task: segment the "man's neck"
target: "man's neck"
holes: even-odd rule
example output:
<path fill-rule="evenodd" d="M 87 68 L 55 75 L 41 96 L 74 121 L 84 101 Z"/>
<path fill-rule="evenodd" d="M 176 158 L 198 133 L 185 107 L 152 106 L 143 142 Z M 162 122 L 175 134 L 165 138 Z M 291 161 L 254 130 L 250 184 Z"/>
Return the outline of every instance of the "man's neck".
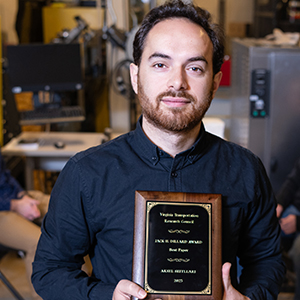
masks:
<path fill-rule="evenodd" d="M 148 120 L 143 117 L 142 126 L 144 132 L 150 141 L 156 145 L 161 149 L 173 157 L 174 157 L 179 153 L 184 151 L 190 148 L 195 142 L 198 136 L 201 127 L 201 123 L 191 130 L 186 132 L 169 132 L 162 130 L 151 124 Z"/>

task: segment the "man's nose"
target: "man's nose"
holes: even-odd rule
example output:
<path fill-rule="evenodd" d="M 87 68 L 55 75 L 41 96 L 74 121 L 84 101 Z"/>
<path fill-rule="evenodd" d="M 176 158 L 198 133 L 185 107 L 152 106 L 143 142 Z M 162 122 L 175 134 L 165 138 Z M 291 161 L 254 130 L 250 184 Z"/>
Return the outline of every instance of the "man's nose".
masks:
<path fill-rule="evenodd" d="M 178 90 L 187 89 L 188 85 L 186 75 L 184 68 L 179 67 L 177 68 L 173 68 L 173 69 L 170 73 L 170 77 L 168 81 L 168 88 L 171 89 Z"/>

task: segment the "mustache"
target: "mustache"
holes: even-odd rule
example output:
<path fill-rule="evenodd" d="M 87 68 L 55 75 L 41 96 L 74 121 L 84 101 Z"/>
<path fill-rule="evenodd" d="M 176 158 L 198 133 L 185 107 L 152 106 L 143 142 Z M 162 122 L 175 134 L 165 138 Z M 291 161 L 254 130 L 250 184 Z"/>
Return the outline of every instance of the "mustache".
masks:
<path fill-rule="evenodd" d="M 190 101 L 191 102 L 195 102 L 195 99 L 189 94 L 184 91 L 180 91 L 176 92 L 177 91 L 170 91 L 172 90 L 164 92 L 163 92 L 157 96 L 157 100 L 159 100 L 159 101 L 164 97 L 173 97 L 184 98 Z"/>

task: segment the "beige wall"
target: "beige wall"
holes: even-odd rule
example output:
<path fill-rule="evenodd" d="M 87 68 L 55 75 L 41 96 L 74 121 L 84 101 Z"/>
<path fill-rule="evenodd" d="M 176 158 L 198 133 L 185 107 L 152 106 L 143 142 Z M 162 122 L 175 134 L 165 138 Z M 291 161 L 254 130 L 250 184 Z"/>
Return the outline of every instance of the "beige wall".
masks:
<path fill-rule="evenodd" d="M 232 0 L 227 0 L 226 3 L 226 25 L 227 25 L 226 29 L 228 28 L 228 24 L 231 23 L 247 23 L 249 24 L 253 22 L 254 14 L 254 1 L 244 0 L 238 0 L 240 1 Z"/>
<path fill-rule="evenodd" d="M 244 0 L 225 0 L 225 30 L 227 31 L 229 23 L 252 23 L 253 19 L 254 1 Z M 219 22 L 219 0 L 194 0 L 195 4 L 208 10 L 212 14 L 214 22 Z"/>
<path fill-rule="evenodd" d="M 219 18 L 219 1 L 217 0 L 209 0 L 211 1 L 203 0 L 194 0 L 193 3 L 209 11 L 211 14 L 214 22 L 218 22 Z M 238 0 L 240 1 L 242 0 Z"/>
<path fill-rule="evenodd" d="M 15 24 L 18 5 L 18 1 L 16 0 L 0 0 L 0 7 L 1 25 L 4 41 L 6 43 L 12 44 L 16 44 L 18 43 L 18 39 L 17 34 L 15 30 Z"/>

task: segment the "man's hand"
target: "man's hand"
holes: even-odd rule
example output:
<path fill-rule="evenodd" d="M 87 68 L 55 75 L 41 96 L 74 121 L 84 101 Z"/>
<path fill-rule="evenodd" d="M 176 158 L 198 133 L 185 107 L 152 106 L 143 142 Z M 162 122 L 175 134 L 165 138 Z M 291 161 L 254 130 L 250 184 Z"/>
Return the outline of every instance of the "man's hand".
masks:
<path fill-rule="evenodd" d="M 36 200 L 32 198 L 27 195 L 25 195 L 20 199 L 12 199 L 11 201 L 11 205 L 10 210 L 15 212 L 21 215 L 25 218 L 31 221 L 35 219 L 40 217 L 41 215 L 40 211 L 38 207 L 39 201 Z"/>
<path fill-rule="evenodd" d="M 146 291 L 136 284 L 135 283 L 128 280 L 121 280 L 117 285 L 114 291 L 113 295 L 112 300 L 125 300 L 130 299 L 131 296 L 135 297 L 139 299 L 144 299 L 147 295 Z"/>
<path fill-rule="evenodd" d="M 231 264 L 229 263 L 224 263 L 223 267 L 222 268 L 222 274 L 224 289 L 223 300 L 246 300 L 246 299 L 250 300 L 249 298 L 243 295 L 234 288 L 231 284 L 230 272 Z"/>
<path fill-rule="evenodd" d="M 297 219 L 296 215 L 291 214 L 286 217 L 281 219 L 280 219 L 279 223 L 283 232 L 288 235 L 289 234 L 295 233 L 297 229 Z"/>

